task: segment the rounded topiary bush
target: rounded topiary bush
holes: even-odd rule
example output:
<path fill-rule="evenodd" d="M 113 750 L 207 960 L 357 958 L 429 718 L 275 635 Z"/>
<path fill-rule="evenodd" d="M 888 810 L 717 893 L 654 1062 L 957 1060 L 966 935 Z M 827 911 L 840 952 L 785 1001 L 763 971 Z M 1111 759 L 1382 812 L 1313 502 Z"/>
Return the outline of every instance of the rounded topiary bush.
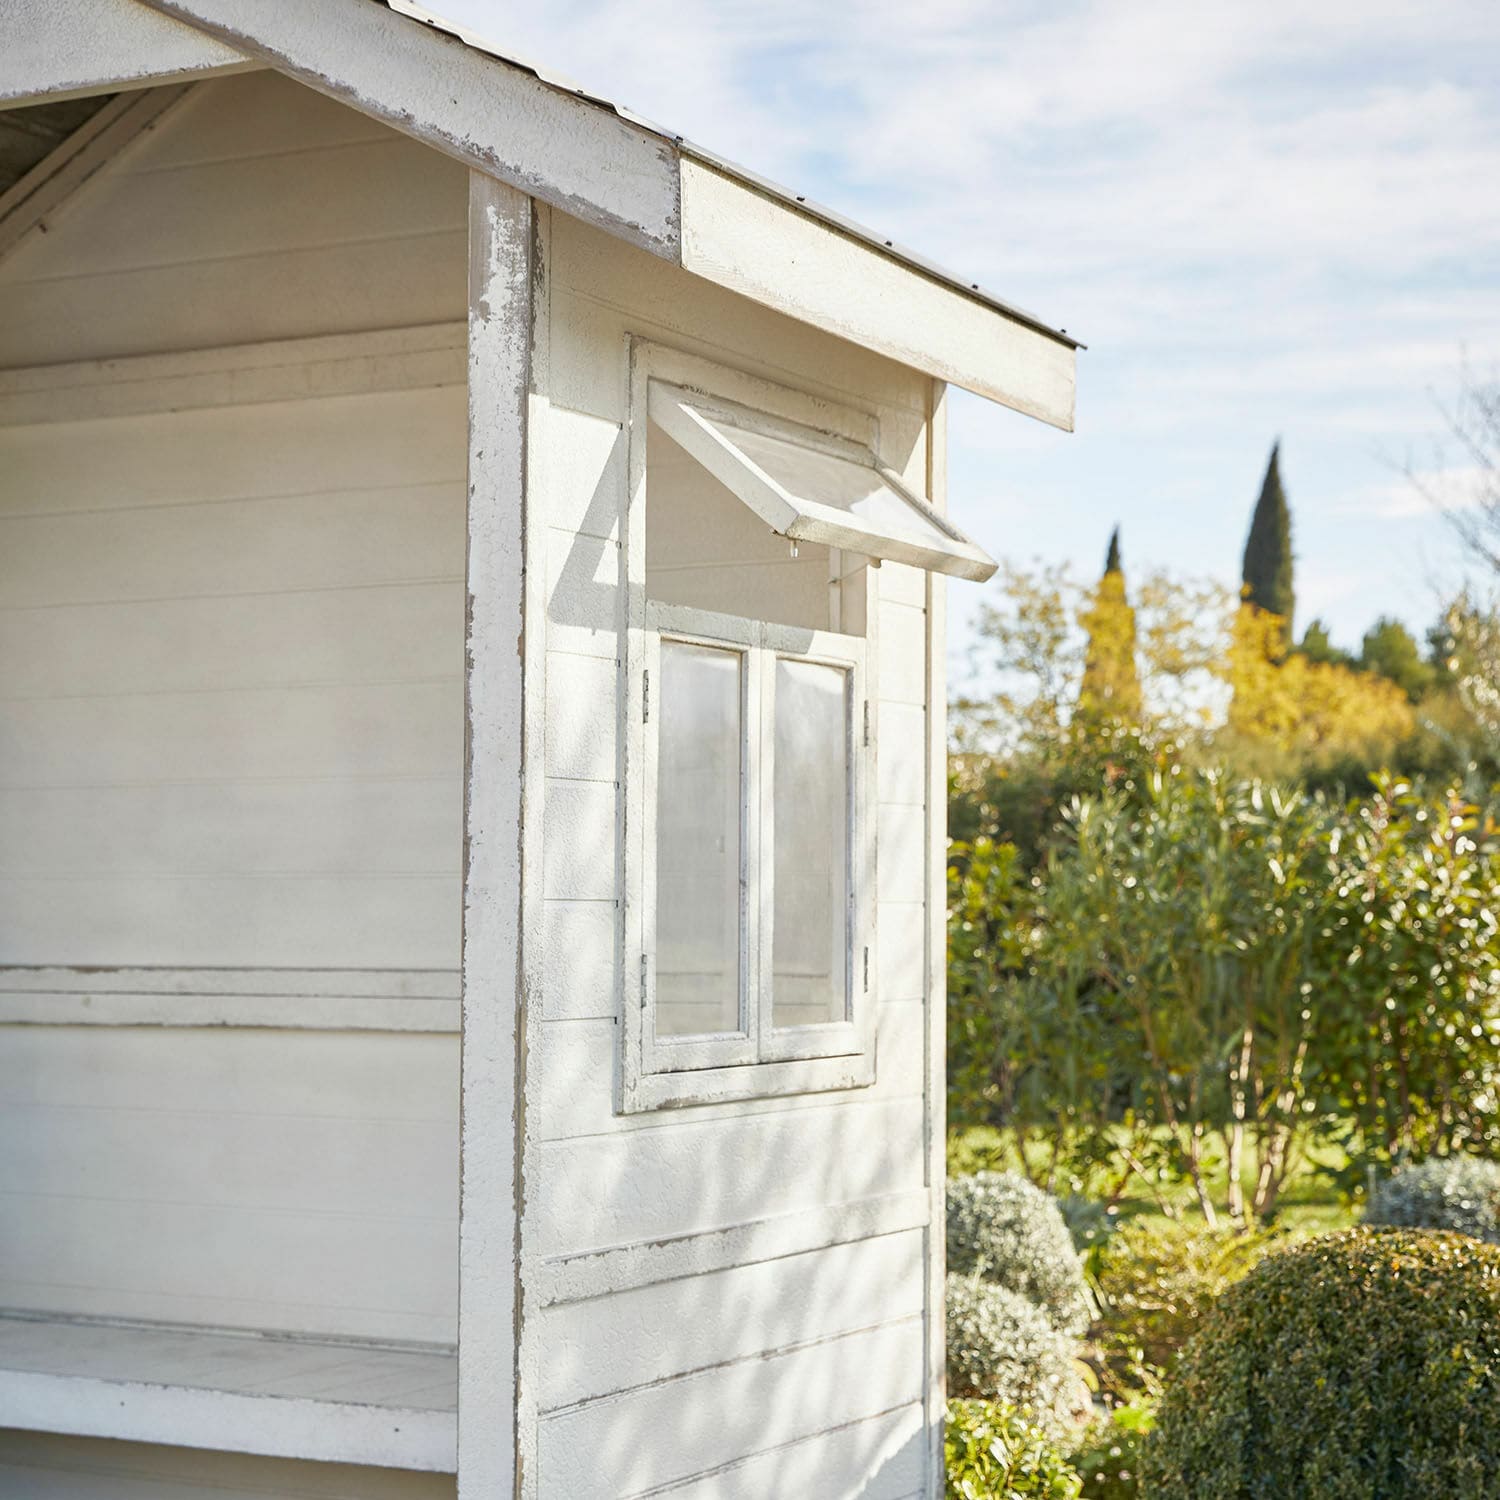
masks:
<path fill-rule="evenodd" d="M 1330 1235 L 1272 1255 L 1225 1293 L 1169 1378 L 1155 1435 L 1147 1445 L 1145 1493 L 1157 1500 L 1373 1500 L 1496 1500 L 1500 1495 L 1500 1249 L 1459 1235 L 1393 1229 L 1357 1229 Z"/>
<path fill-rule="evenodd" d="M 1500 1244 L 1500 1164 L 1464 1155 L 1433 1160 L 1403 1169 L 1377 1187 L 1364 1217 L 1372 1225 L 1444 1229 Z"/>
<path fill-rule="evenodd" d="M 1066 1333 L 1081 1334 L 1091 1322 L 1091 1309 L 1081 1262 L 1066 1223 L 1054 1199 L 1021 1177 L 1011 1173 L 980 1172 L 947 1181 L 946 1240 L 949 1270 L 981 1276 L 1029 1299 L 1044 1311 L 1054 1327 Z"/>
<path fill-rule="evenodd" d="M 946 1325 L 948 1388 L 953 1397 L 982 1397 L 1007 1403 L 1024 1411 L 1049 1432 L 1059 1432 L 1088 1406 L 1087 1395 L 1069 1340 L 1052 1326 L 1041 1309 L 1024 1297 L 1004 1287 L 972 1277 L 949 1274 L 946 1289 Z"/>

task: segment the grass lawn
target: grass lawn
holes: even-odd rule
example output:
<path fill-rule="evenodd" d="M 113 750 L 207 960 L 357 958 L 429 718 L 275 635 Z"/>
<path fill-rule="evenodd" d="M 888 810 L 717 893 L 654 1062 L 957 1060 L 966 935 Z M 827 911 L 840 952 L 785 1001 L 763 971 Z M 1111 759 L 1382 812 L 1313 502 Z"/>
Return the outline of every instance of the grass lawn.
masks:
<path fill-rule="evenodd" d="M 1292 1232 L 1315 1233 L 1343 1227 L 1358 1220 L 1362 1204 L 1350 1201 L 1338 1186 L 1337 1177 L 1347 1166 L 1347 1158 L 1337 1143 L 1312 1141 L 1283 1188 L 1276 1224 Z M 981 1170 L 1014 1170 L 1020 1165 L 1015 1147 L 1005 1133 L 993 1127 L 973 1126 L 949 1130 L 947 1153 L 948 1173 L 954 1175 Z M 1203 1222 L 1191 1183 L 1186 1178 L 1159 1183 L 1155 1194 L 1137 1177 L 1132 1178 L 1117 1206 L 1120 1218 L 1166 1218 L 1168 1208 L 1188 1222 Z M 1060 1196 L 1106 1199 L 1116 1182 L 1101 1170 L 1085 1181 L 1061 1183 L 1054 1188 Z M 1222 1216 L 1227 1176 L 1222 1156 L 1212 1143 L 1205 1150 L 1206 1175 L 1213 1201 Z M 1254 1184 L 1247 1175 L 1245 1186 L 1247 1199 Z"/>

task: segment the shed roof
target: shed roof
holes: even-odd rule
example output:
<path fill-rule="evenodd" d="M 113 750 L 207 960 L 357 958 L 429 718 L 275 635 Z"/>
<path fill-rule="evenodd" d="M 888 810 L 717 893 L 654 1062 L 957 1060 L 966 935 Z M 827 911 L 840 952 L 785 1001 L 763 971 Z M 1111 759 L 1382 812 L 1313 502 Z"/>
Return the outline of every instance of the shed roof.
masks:
<path fill-rule="evenodd" d="M 42 0 L 11 0 L 0 20 L 0 102 L 32 103 L 269 65 L 536 197 L 752 300 L 1055 425 L 1072 428 L 1076 339 L 897 244 L 677 136 L 407 0 Z"/>

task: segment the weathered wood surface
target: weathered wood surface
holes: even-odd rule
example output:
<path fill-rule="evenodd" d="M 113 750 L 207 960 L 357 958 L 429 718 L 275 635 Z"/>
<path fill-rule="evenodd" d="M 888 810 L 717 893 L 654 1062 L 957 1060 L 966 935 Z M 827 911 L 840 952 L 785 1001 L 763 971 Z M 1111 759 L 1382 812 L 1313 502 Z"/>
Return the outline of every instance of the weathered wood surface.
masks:
<path fill-rule="evenodd" d="M 538 846 L 525 818 L 526 769 L 542 758 L 538 719 L 527 708 L 542 690 L 528 650 L 530 557 L 527 428 L 533 332 L 533 203 L 528 197 L 478 172 L 470 174 L 468 520 L 463 922 L 463 1042 L 460 1261 L 460 1496 L 486 1500 L 511 1495 L 516 1465 L 518 1213 L 525 1192 L 520 1177 L 520 1079 L 527 1024 L 525 973 L 533 941 L 529 857 Z"/>
<path fill-rule="evenodd" d="M 333 1462 L 375 1464 L 403 1469 L 452 1472 L 456 1462 L 456 1361 L 450 1352 L 380 1349 L 348 1344 L 0 1317 L 0 1410 L 8 1424 L 34 1431 L 78 1434 Z"/>

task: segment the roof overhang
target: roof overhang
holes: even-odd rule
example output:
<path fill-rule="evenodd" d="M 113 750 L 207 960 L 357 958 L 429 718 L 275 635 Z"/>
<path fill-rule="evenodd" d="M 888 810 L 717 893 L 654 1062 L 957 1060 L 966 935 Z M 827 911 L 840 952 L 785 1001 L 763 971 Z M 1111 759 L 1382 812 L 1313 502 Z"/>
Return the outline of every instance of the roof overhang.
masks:
<path fill-rule="evenodd" d="M 770 308 L 1061 428 L 1073 429 L 1076 340 L 927 263 L 606 103 L 446 30 L 408 0 L 32 0 L 11 0 L 0 23 L 0 103 L 20 104 L 269 66 L 564 211 Z"/>

